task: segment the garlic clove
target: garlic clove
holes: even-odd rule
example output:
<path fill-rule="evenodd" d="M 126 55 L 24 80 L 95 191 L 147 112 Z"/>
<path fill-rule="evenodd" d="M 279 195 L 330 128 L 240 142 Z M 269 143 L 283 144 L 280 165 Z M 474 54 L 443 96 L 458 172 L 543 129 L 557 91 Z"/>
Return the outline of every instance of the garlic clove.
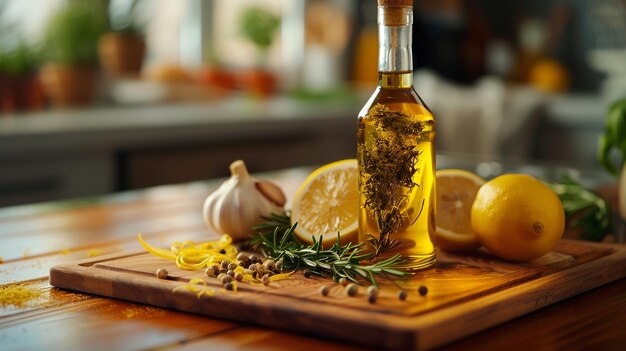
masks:
<path fill-rule="evenodd" d="M 255 183 L 256 189 L 270 201 L 276 205 L 282 207 L 287 203 L 287 199 L 282 189 L 273 183 L 265 180 L 260 180 Z"/>

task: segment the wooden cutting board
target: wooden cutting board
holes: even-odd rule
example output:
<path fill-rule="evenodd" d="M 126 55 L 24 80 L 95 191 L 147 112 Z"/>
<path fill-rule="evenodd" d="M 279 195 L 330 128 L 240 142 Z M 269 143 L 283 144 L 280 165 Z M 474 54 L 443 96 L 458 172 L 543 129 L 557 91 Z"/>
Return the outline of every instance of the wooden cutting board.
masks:
<path fill-rule="evenodd" d="M 224 291 L 214 278 L 205 278 L 207 288 L 215 292 L 212 296 L 197 297 L 196 292 L 174 288 L 187 285 L 191 278 L 204 277 L 204 273 L 178 270 L 173 262 L 144 253 L 118 254 L 93 258 L 70 264 L 57 265 L 50 270 L 50 282 L 53 286 L 243 322 L 295 332 L 317 335 L 363 345 L 396 349 L 422 349 L 435 347 L 506 321 L 626 276 L 626 249 L 617 245 L 596 244 L 562 240 L 553 252 L 532 263 L 522 264 L 500 261 L 483 252 L 466 255 L 457 255 L 440 252 L 436 266 L 416 274 L 402 284 L 409 294 L 406 301 L 397 300 L 397 287 L 388 283 L 382 287 L 380 296 L 376 304 L 368 304 L 364 287 L 356 297 L 348 297 L 341 286 L 323 278 L 304 278 L 300 272 L 285 280 L 273 282 L 269 286 L 241 283 L 237 292 Z M 165 280 L 157 279 L 154 271 L 163 267 L 169 271 L 170 277 Z M 329 297 L 322 296 L 318 290 L 325 283 L 332 287 Z M 417 291 L 421 285 L 428 287 L 428 295 L 420 296 Z"/>

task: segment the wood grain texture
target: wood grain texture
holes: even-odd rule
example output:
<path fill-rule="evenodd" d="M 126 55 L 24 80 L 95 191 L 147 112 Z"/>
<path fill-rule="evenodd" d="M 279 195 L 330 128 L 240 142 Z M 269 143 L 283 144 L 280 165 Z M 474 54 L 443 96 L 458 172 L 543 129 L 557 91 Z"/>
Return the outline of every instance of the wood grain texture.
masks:
<path fill-rule="evenodd" d="M 176 240 L 210 238 L 211 233 L 198 222 L 200 205 L 206 193 L 219 184 L 219 180 L 155 188 L 94 198 L 0 209 L 0 256 L 5 255 L 5 262 L 0 262 L 0 284 L 22 282 L 43 292 L 43 300 L 28 307 L 0 306 L 0 350 L 131 350 L 148 349 L 287 350 L 366 349 L 351 343 L 341 343 L 322 336 L 286 333 L 275 329 L 243 325 L 198 315 L 143 305 L 50 287 L 46 281 L 49 270 L 53 265 L 110 253 L 120 253 L 137 249 L 136 234 L 141 231 L 152 244 L 165 246 Z M 442 346 L 442 350 L 622 350 L 626 344 L 626 278 L 579 295 L 546 307 Z M 283 187 L 288 195 L 293 194 L 310 169 L 299 168 L 266 176 Z M 595 256 L 587 249 L 574 244 L 567 248 L 567 252 L 579 262 L 590 262 Z M 487 258 L 481 252 L 464 258 L 470 266 Z M 440 331 L 455 334 L 468 334 L 446 325 Z M 594 273 L 578 279 L 583 283 L 594 277 Z M 509 306 L 505 306 L 492 313 L 505 313 Z M 553 263 L 550 269 L 562 269 Z M 505 272 L 507 266 L 498 268 Z M 309 330 L 297 330 L 302 334 Z"/>
<path fill-rule="evenodd" d="M 304 332 L 356 343 L 396 349 L 434 347 L 476 332 L 626 276 L 626 250 L 616 247 L 578 243 L 563 241 L 552 254 L 537 262 L 526 264 L 516 264 L 497 260 L 485 253 L 461 256 L 443 253 L 434 268 L 423 271 L 403 283 L 410 296 L 405 303 L 395 297 L 396 289 L 385 285 L 376 305 L 368 304 L 363 293 L 356 298 L 347 297 L 338 285 L 334 286 L 329 297 L 323 297 L 317 292 L 320 286 L 331 282 L 324 279 L 308 279 L 296 275 L 267 287 L 261 285 L 241 284 L 238 293 L 222 291 L 214 279 L 207 279 L 208 285 L 217 292 L 214 296 L 197 298 L 195 293 L 184 290 L 173 292 L 174 288 L 186 284 L 191 278 L 202 277 L 203 273 L 178 270 L 173 262 L 154 257 L 146 253 L 127 253 L 56 266 L 51 270 L 50 281 L 55 286 L 216 317 L 291 331 Z M 162 280 L 156 278 L 154 272 L 163 266 L 170 272 L 170 278 Z M 430 293 L 424 298 L 416 291 L 420 285 L 427 285 Z"/>

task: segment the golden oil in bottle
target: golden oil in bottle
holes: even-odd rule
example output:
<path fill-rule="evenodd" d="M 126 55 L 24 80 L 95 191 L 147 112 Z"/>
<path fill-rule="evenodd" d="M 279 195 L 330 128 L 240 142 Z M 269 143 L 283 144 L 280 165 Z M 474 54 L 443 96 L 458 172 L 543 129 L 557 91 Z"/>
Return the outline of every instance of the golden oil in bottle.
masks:
<path fill-rule="evenodd" d="M 359 221 L 359 241 L 372 244 L 372 249 L 383 258 L 400 252 L 405 258 L 405 269 L 418 270 L 432 265 L 435 261 L 435 153 L 434 146 L 435 128 L 434 117 L 413 89 L 411 46 L 412 1 L 389 1 L 379 0 L 378 14 L 379 26 L 379 85 L 373 95 L 359 114 L 357 134 L 357 154 L 359 173 L 360 206 Z"/>

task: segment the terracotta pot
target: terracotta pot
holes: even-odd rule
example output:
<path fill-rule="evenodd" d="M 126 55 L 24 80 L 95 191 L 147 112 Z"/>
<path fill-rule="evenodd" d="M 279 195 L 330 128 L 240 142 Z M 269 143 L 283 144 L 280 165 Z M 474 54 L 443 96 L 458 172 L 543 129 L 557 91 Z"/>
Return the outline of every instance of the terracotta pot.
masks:
<path fill-rule="evenodd" d="M 12 97 L 12 102 L 13 108 L 17 111 L 23 111 L 34 110 L 42 108 L 44 104 L 44 100 L 43 89 L 39 80 L 36 74 L 33 73 L 13 78 L 11 83 Z"/>
<path fill-rule="evenodd" d="M 70 66 L 58 64 L 45 64 L 40 71 L 40 77 L 45 93 L 55 105 L 62 106 L 68 106 L 87 105 L 92 101 L 95 94 L 97 79 L 97 72 L 93 67 L 75 66 Z"/>
<path fill-rule="evenodd" d="M 143 63 L 145 51 L 145 40 L 140 36 L 130 34 L 108 33 L 101 37 L 99 44 L 99 57 L 101 65 L 106 73 L 115 76 L 137 76 L 141 71 Z"/>
<path fill-rule="evenodd" d="M 242 73 L 240 77 L 241 86 L 244 90 L 248 91 L 254 95 L 260 97 L 268 97 L 276 93 L 278 84 L 276 76 L 272 73 L 268 71 L 259 69 L 255 69 Z"/>

